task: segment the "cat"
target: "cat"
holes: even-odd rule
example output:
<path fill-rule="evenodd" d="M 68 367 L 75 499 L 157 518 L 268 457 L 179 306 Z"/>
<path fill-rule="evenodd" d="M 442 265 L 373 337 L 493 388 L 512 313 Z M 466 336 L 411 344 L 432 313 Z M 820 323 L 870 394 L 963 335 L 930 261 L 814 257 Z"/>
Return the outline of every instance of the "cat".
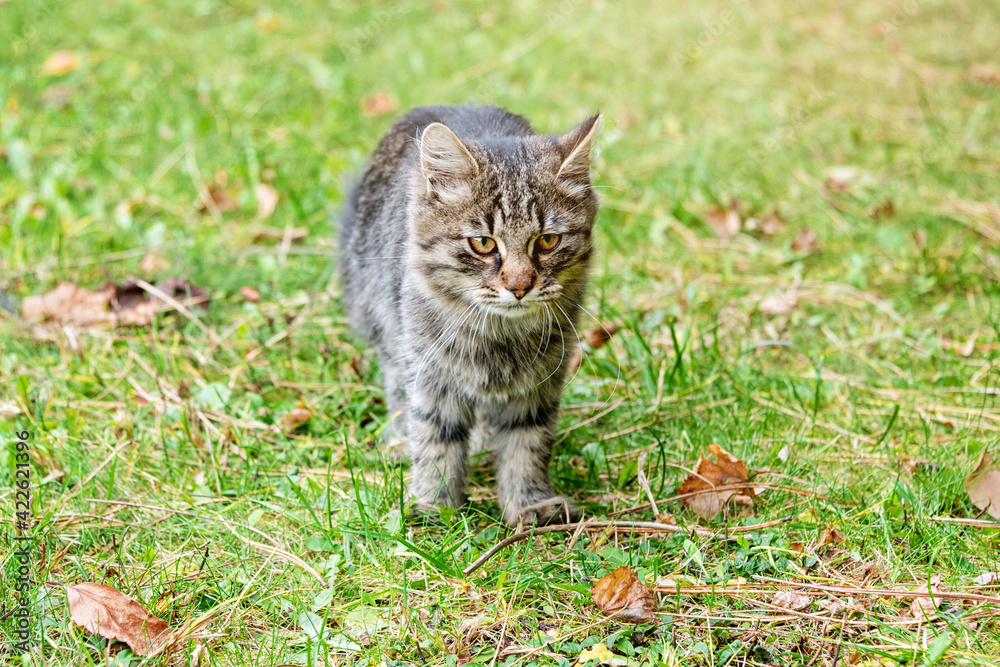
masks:
<path fill-rule="evenodd" d="M 598 198 L 590 177 L 591 154 L 600 128 L 600 115 L 593 116 L 565 135 L 538 135 L 524 118 L 495 106 L 417 107 L 399 118 L 380 142 L 361 180 L 348 194 L 340 231 L 340 269 L 343 297 L 352 327 L 366 337 L 379 356 L 394 434 L 408 443 L 411 460 L 410 493 L 418 510 L 436 505 L 465 506 L 466 461 L 474 431 L 483 433 L 495 456 L 498 501 L 507 525 L 574 521 L 580 516 L 569 500 L 555 493 L 548 472 L 560 398 L 576 336 L 576 322 L 585 293 Z"/>

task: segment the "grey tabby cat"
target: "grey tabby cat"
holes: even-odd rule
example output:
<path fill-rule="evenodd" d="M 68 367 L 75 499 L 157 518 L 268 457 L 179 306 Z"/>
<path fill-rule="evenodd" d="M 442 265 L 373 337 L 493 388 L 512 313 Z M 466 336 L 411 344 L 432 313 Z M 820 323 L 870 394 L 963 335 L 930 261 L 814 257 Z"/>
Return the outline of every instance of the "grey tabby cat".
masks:
<path fill-rule="evenodd" d="M 494 452 L 499 502 L 507 524 L 563 522 L 578 516 L 568 500 L 555 494 L 548 473 L 561 391 L 576 337 L 575 325 L 585 291 L 598 198 L 590 182 L 590 156 L 599 128 L 598 115 L 562 136 L 536 134 L 524 118 L 495 107 L 438 107 L 416 108 L 399 119 L 381 141 L 359 185 L 350 194 L 340 239 L 343 293 L 352 326 L 367 336 L 379 354 L 395 433 L 407 441 L 412 461 L 410 490 L 417 507 L 433 505 L 461 506 L 465 503 L 466 460 L 474 434 L 482 434 Z"/>

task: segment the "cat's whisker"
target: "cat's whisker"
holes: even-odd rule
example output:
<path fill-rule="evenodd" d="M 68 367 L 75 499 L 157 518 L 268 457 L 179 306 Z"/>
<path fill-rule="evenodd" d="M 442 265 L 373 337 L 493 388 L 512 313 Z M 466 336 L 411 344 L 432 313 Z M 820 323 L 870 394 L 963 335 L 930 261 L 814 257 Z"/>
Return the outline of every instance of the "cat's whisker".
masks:
<path fill-rule="evenodd" d="M 554 317 L 555 322 L 560 331 L 560 341 L 562 345 L 562 349 L 560 359 L 554 370 L 543 380 L 537 384 L 541 385 L 549 380 L 562 366 L 563 361 L 565 358 L 565 336 L 561 325 L 557 317 Z"/>
<path fill-rule="evenodd" d="M 562 307 L 557 303 L 555 303 L 556 306 L 563 314 L 572 328 L 577 342 L 577 346 L 580 350 L 581 356 L 581 362 L 578 366 L 573 376 L 566 382 L 564 386 L 568 386 L 578 375 L 582 367 L 582 362 L 584 355 L 583 345 L 578 332 L 572 320 Z"/>
<path fill-rule="evenodd" d="M 574 300 L 570 300 L 593 320 L 604 332 L 612 346 L 617 364 L 617 373 L 615 383 L 606 401 L 597 408 L 595 408 L 595 412 L 600 409 L 609 404 L 616 391 L 620 381 L 621 371 L 621 364 L 619 350 L 611 331 L 601 322 L 587 309 L 583 305 L 580 301 Z"/>
<path fill-rule="evenodd" d="M 548 338 L 543 336 L 549 317 L 549 309 L 547 304 L 543 303 L 544 308 L 543 313 L 544 317 L 543 321 L 543 325 L 540 329 L 539 336 L 539 340 L 535 355 L 531 362 L 533 364 L 541 353 L 543 344 Z"/>
<path fill-rule="evenodd" d="M 461 326 L 468 318 L 472 313 L 476 305 L 475 303 L 469 305 L 459 318 L 445 329 L 422 357 L 416 373 L 412 381 L 414 386 L 418 386 L 420 376 L 425 366 L 431 355 L 451 342 L 457 334 Z M 445 344 L 444 340 L 452 332 L 451 338 Z"/>

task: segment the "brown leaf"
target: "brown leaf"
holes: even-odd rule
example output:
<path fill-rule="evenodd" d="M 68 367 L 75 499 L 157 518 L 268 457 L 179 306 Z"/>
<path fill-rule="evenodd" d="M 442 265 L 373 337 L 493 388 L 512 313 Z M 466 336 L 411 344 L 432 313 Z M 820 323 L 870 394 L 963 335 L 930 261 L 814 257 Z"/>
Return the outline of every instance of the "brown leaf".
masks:
<path fill-rule="evenodd" d="M 92 292 L 73 283 L 63 282 L 46 294 L 26 297 L 22 306 L 22 316 L 29 321 L 50 321 L 84 327 L 102 325 L 147 326 L 160 310 L 169 307 L 157 299 L 153 299 L 141 288 L 131 282 L 118 285 L 109 283 L 96 292 Z M 177 300 L 200 299 L 200 305 L 206 305 L 208 292 L 184 279 L 172 277 L 158 283 L 157 288 Z"/>
<path fill-rule="evenodd" d="M 258 207 L 257 217 L 259 221 L 270 217 L 273 213 L 280 197 L 279 193 L 270 185 L 264 183 L 260 183 L 255 186 L 255 194 Z"/>
<path fill-rule="evenodd" d="M 312 418 L 313 414 L 312 410 L 303 403 L 299 403 L 285 415 L 282 420 L 282 428 L 285 433 L 291 433 L 307 422 Z"/>
<path fill-rule="evenodd" d="M 835 528 L 829 528 L 822 534 L 818 543 L 815 549 L 821 549 L 824 547 L 842 542 L 846 539 L 845 535 Z"/>
<path fill-rule="evenodd" d="M 799 232 L 792 244 L 792 249 L 797 252 L 806 251 L 817 251 L 819 248 L 816 233 L 811 229 L 806 229 Z"/>
<path fill-rule="evenodd" d="M 771 210 L 760 217 L 752 217 L 745 220 L 742 226 L 748 231 L 755 231 L 767 236 L 773 236 L 781 230 L 785 226 L 785 222 L 776 211 Z"/>
<path fill-rule="evenodd" d="M 761 301 L 758 307 L 761 313 L 769 315 L 788 315 L 798 304 L 797 299 L 792 295 L 780 295 L 767 298 Z"/>
<path fill-rule="evenodd" d="M 935 574 L 930 577 L 928 584 L 930 592 L 936 596 L 934 598 L 926 597 L 915 598 L 912 602 L 910 608 L 911 616 L 917 619 L 926 619 L 935 612 L 941 601 L 937 594 L 942 592 L 941 578 L 939 574 Z M 924 591 L 928 591 L 928 586 L 924 586 L 919 590 Z"/>
<path fill-rule="evenodd" d="M 988 64 L 975 64 L 970 67 L 969 72 L 970 77 L 977 82 L 1000 87 L 1000 66 Z"/>
<path fill-rule="evenodd" d="M 585 339 L 592 350 L 597 350 L 605 345 L 617 331 L 617 326 L 613 323 L 609 323 L 604 325 L 596 327 L 586 332 Z"/>
<path fill-rule="evenodd" d="M 171 263 L 156 252 L 151 252 L 143 257 L 140 263 L 140 269 L 146 274 L 156 274 L 171 268 Z"/>
<path fill-rule="evenodd" d="M 284 242 L 286 235 L 291 242 L 299 241 L 308 237 L 308 230 L 305 228 L 300 228 L 292 227 L 283 229 L 272 227 L 263 227 L 255 230 L 253 239 L 255 243 L 266 241 Z"/>
<path fill-rule="evenodd" d="M 702 492 L 684 499 L 683 503 L 699 516 L 708 519 L 714 517 L 728 500 L 740 492 L 736 489 L 723 489 L 727 485 L 748 482 L 749 472 L 744 463 L 717 444 L 712 443 L 708 448 L 711 454 L 716 457 L 716 462 L 702 455 L 693 472 L 681 485 L 676 492 L 680 495 Z M 752 497 L 754 490 L 749 490 Z"/>
<path fill-rule="evenodd" d="M 706 214 L 706 221 L 716 232 L 723 241 L 728 240 L 742 229 L 742 222 L 737 203 L 734 199 L 731 206 L 726 209 L 716 206 L 710 208 Z"/>
<path fill-rule="evenodd" d="M 808 596 L 795 591 L 786 590 L 777 593 L 772 601 L 772 604 L 781 608 L 796 611 L 804 608 L 808 606 L 812 603 L 812 599 Z"/>
<path fill-rule="evenodd" d="M 371 117 L 384 115 L 393 112 L 398 106 L 397 102 L 385 92 L 376 92 L 376 93 L 364 99 L 362 103 L 362 113 L 366 116 Z"/>
<path fill-rule="evenodd" d="M 974 505 L 994 518 L 1000 520 L 1000 470 L 997 466 L 988 452 L 984 452 L 976 468 L 965 482 L 965 487 L 969 497 Z"/>
<path fill-rule="evenodd" d="M 71 73 L 77 69 L 79 65 L 79 58 L 77 54 L 71 51 L 65 50 L 61 50 L 53 53 L 47 58 L 42 67 L 42 73 L 47 76 L 61 76 Z"/>
<path fill-rule="evenodd" d="M 224 212 L 237 211 L 239 207 L 234 198 L 226 188 L 218 183 L 215 183 L 208 187 L 207 198 L 203 198 L 199 207 L 199 211 L 206 211 L 213 208 L 220 212 Z"/>
<path fill-rule="evenodd" d="M 90 632 L 108 639 L 122 641 L 129 645 L 137 656 L 145 656 L 158 648 L 158 642 L 169 630 L 167 623 L 152 614 L 132 598 L 107 585 L 89 582 L 67 587 L 67 598 L 73 622 Z"/>
<path fill-rule="evenodd" d="M 655 613 L 659 609 L 654 591 L 648 586 L 641 582 L 630 566 L 622 566 L 595 582 L 592 588 L 592 599 L 605 614 L 614 615 L 616 619 L 638 623 L 655 622 Z"/>
<path fill-rule="evenodd" d="M 244 286 L 239 289 L 240 294 L 249 302 L 254 303 L 258 303 L 260 300 L 260 294 L 258 290 L 252 287 Z"/>

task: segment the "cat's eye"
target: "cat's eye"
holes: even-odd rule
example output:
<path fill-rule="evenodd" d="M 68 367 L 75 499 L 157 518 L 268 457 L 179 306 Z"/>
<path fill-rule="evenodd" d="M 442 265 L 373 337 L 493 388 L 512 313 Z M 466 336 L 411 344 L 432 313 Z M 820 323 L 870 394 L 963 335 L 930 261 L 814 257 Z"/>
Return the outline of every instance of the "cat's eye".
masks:
<path fill-rule="evenodd" d="M 496 252 L 497 245 L 495 240 L 489 237 L 472 237 L 468 238 L 468 242 L 472 250 L 478 254 L 483 255 L 488 255 Z"/>
<path fill-rule="evenodd" d="M 549 233 L 539 236 L 535 242 L 535 246 L 538 252 L 545 253 L 553 251 L 559 244 L 561 240 L 561 235 Z"/>

